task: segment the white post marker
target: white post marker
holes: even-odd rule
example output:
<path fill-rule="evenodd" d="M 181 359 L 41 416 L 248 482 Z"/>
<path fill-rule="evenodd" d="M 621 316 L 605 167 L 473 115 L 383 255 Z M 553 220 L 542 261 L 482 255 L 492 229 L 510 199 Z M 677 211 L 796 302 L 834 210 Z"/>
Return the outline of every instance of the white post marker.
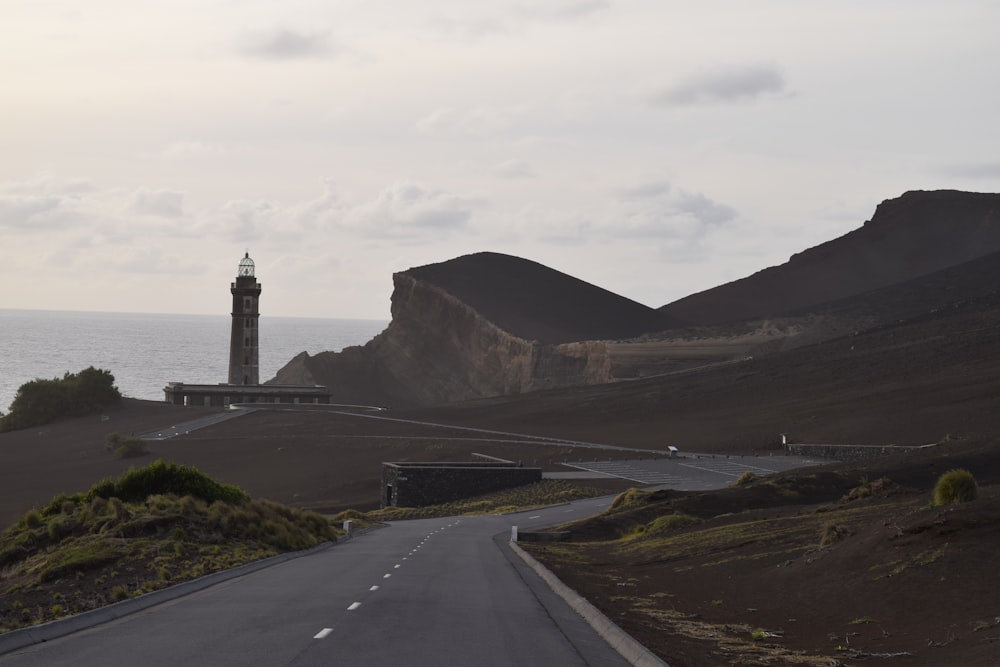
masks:
<path fill-rule="evenodd" d="M 518 540 L 518 526 L 514 525 L 512 526 L 511 527 L 511 534 L 510 541 L 513 542 L 517 542 Z"/>

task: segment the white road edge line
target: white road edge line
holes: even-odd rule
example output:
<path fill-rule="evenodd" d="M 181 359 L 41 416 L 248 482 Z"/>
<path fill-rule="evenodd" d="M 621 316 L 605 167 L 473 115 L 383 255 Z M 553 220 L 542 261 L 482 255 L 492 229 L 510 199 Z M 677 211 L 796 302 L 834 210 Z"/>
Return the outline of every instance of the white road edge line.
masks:
<path fill-rule="evenodd" d="M 317 639 L 323 639 L 329 635 L 334 630 L 331 628 L 324 628 L 312 638 Z"/>

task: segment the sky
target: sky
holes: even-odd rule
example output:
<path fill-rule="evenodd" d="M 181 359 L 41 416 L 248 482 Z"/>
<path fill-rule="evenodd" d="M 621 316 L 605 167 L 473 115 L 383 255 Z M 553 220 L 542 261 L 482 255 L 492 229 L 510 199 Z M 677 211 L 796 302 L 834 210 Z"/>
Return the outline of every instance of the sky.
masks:
<path fill-rule="evenodd" d="M 795 253 L 862 226 L 880 202 L 920 188 L 1000 192 L 1000 0 L 755 0 L 492 0 L 281 0 L 0 0 L 0 285 L 0 308 L 211 314 L 230 312 L 229 286 L 246 251 L 255 261 L 264 315 L 389 320 L 392 273 L 478 251 L 502 252 L 531 259 L 654 308 L 783 262 Z"/>

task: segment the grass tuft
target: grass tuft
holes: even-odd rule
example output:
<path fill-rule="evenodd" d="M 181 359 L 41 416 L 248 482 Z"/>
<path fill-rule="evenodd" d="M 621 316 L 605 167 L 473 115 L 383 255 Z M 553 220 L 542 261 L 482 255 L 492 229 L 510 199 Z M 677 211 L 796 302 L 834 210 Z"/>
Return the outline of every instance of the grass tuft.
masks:
<path fill-rule="evenodd" d="M 953 469 L 943 474 L 938 480 L 933 491 L 934 504 L 938 506 L 974 501 L 978 496 L 978 486 L 974 477 L 968 470 L 960 469 Z"/>

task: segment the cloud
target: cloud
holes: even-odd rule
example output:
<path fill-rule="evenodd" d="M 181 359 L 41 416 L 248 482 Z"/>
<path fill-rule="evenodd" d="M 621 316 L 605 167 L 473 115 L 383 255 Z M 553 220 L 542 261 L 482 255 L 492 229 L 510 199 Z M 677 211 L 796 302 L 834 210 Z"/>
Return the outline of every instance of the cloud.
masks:
<path fill-rule="evenodd" d="M 61 179 L 48 175 L 42 175 L 29 180 L 0 183 L 0 229 L 28 233 L 73 229 L 96 213 L 94 201 L 100 194 L 90 182 L 79 179 Z"/>
<path fill-rule="evenodd" d="M 274 228 L 282 210 L 279 205 L 266 201 L 235 200 L 225 203 L 219 211 L 206 215 L 201 227 L 206 234 L 220 234 L 225 239 L 238 242 L 260 240 L 268 229 Z"/>
<path fill-rule="evenodd" d="M 382 191 L 374 201 L 357 206 L 348 212 L 343 222 L 345 227 L 367 237 L 380 238 L 414 239 L 421 238 L 431 240 L 427 233 L 444 235 L 465 227 L 472 215 L 474 209 L 483 203 L 479 197 L 458 195 L 430 189 L 416 183 L 402 182 L 393 185 Z"/>
<path fill-rule="evenodd" d="M 243 33 L 236 40 L 236 51 L 242 55 L 271 60 L 292 60 L 331 57 L 338 55 L 340 51 L 333 43 L 328 31 L 304 32 L 282 27 L 278 27 L 269 30 Z"/>
<path fill-rule="evenodd" d="M 536 174 L 529 164 L 520 160 L 509 160 L 495 166 L 493 172 L 497 176 L 504 179 L 528 179 L 535 178 Z"/>
<path fill-rule="evenodd" d="M 183 216 L 183 194 L 178 192 L 163 190 L 156 190 L 140 189 L 134 196 L 130 207 L 131 211 L 144 215 L 167 218 L 177 218 Z"/>
<path fill-rule="evenodd" d="M 70 226 L 70 220 L 65 216 L 64 199 L 56 196 L 40 196 L 6 195 L 0 197 L 0 229 L 5 229 L 31 232 L 52 230 Z"/>
<path fill-rule="evenodd" d="M 777 96 L 785 92 L 785 83 L 783 75 L 776 67 L 764 65 L 733 67 L 702 72 L 678 83 L 653 98 L 652 103 L 657 106 L 689 106 L 703 104 L 734 103 L 750 100 L 765 96 Z"/>
<path fill-rule="evenodd" d="M 671 183 L 664 181 L 651 181 L 640 185 L 623 188 L 620 192 L 620 197 L 624 199 L 643 199 L 662 196 L 668 194 L 671 189 Z"/>
<path fill-rule="evenodd" d="M 735 219 L 736 211 L 727 205 L 719 203 L 700 193 L 694 193 L 671 187 L 670 183 L 653 181 L 620 190 L 618 206 L 612 209 L 607 218 L 606 233 L 623 237 L 668 240 L 690 240 L 702 238 L 715 228 Z"/>

